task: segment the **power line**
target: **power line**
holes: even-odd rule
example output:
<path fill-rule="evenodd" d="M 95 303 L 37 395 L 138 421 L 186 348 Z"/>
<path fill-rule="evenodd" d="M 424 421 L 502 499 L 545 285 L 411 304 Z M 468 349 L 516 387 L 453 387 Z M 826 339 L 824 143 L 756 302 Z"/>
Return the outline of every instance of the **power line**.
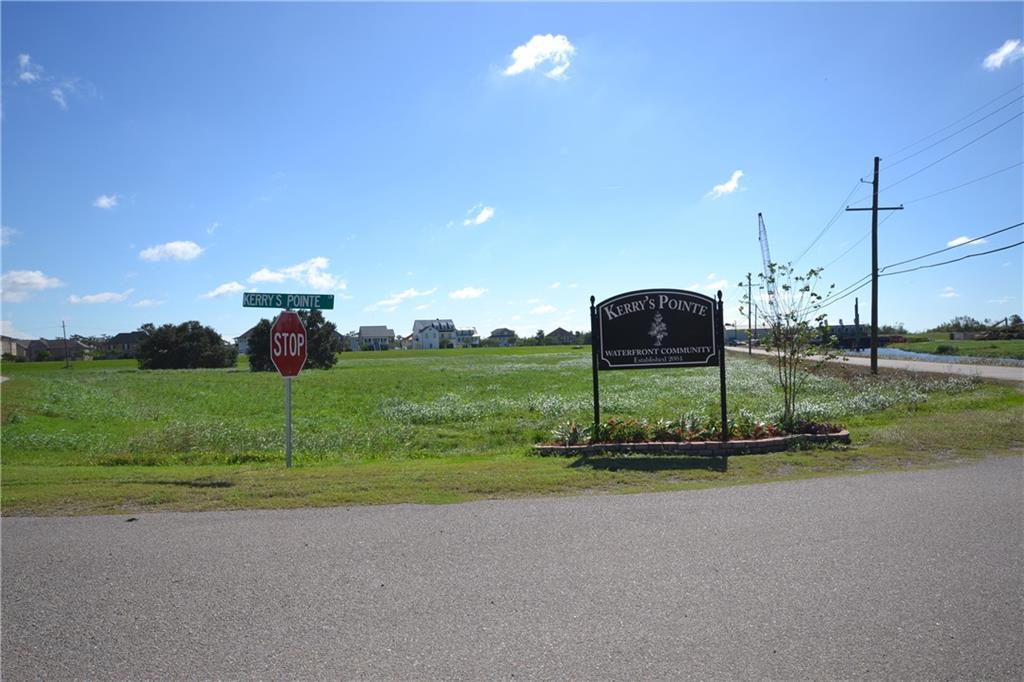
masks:
<path fill-rule="evenodd" d="M 1018 113 L 954 150 L 895 182 L 890 184 L 879 190 L 880 193 L 888 190 L 898 185 L 928 169 L 949 158 L 977 142 L 1016 119 L 1024 115 L 1023 111 Z M 853 202 L 857 203 L 865 199 L 870 198 L 868 194 Z"/>
<path fill-rule="evenodd" d="M 857 246 L 869 237 L 871 233 L 869 229 L 865 234 L 845 251 L 837 257 L 824 266 L 822 268 L 828 268 L 848 254 Z M 890 218 L 898 214 L 891 212 L 879 221 L 879 228 Z"/>
<path fill-rule="evenodd" d="M 883 188 L 880 192 L 886 191 L 896 186 L 930 168 L 947 159 L 999 129 L 1024 115 L 1023 111 L 1018 113 L 982 134 L 954 150 L 918 170 Z"/>
<path fill-rule="evenodd" d="M 923 259 L 941 253 L 970 244 L 1024 225 L 1024 222 L 1018 222 L 1018 223 L 966 241 L 946 247 L 946 248 L 931 252 L 917 257 L 894 263 L 884 266 L 881 270 L 883 271 L 889 268 Z"/>
<path fill-rule="evenodd" d="M 924 265 L 904 270 L 889 273 L 885 273 L 881 276 L 888 276 L 902 274 L 949 264 L 972 258 L 999 252 L 1022 245 L 1024 241 L 1020 241 L 1010 245 L 987 251 L 974 254 L 969 254 L 959 258 L 932 264 Z"/>
<path fill-rule="evenodd" d="M 912 143 L 890 153 L 885 156 L 898 154 L 917 145 L 922 142 L 941 133 L 959 123 L 967 119 L 997 101 L 1021 87 L 1024 83 L 1018 83 L 1011 88 L 967 114 L 942 128 Z"/>
<path fill-rule="evenodd" d="M 923 148 L 896 161 L 885 164 L 884 168 L 888 169 L 900 164 L 946 141 L 996 114 L 1011 105 L 1024 99 L 1024 95 L 1021 95 L 983 117 L 961 128 L 947 136 Z"/>
<path fill-rule="evenodd" d="M 820 304 L 815 310 L 819 310 L 835 303 L 850 296 L 871 283 L 870 274 L 861 279 L 866 280 L 854 289 L 844 294 L 830 297 Z"/>
<path fill-rule="evenodd" d="M 945 193 L 959 189 L 1020 166 L 1024 164 L 1024 160 L 1001 169 L 958 185 L 931 194 L 906 201 L 905 204 L 915 203 L 921 201 L 935 197 Z"/>
<path fill-rule="evenodd" d="M 793 264 L 796 264 L 811 249 L 839 218 L 845 212 L 844 208 L 851 197 L 861 182 L 859 179 L 853 186 L 848 194 L 839 207 L 825 226 L 804 250 L 794 259 Z"/>
<path fill-rule="evenodd" d="M 1024 222 L 1019 222 L 959 244 L 913 258 L 889 264 L 880 269 L 880 276 L 887 276 L 912 272 L 916 270 L 934 267 L 951 263 L 1012 248 L 1024 243 L 1020 242 L 1009 246 L 969 255 L 960 258 L 942 262 L 884 274 L 884 270 L 928 257 L 996 235 L 1018 227 L 1024 226 Z M 844 288 L 828 296 L 818 305 L 813 309 L 819 309 L 843 299 L 867 285 L 872 274 L 868 273 Z M 854 246 L 867 238 L 866 234 Z"/>

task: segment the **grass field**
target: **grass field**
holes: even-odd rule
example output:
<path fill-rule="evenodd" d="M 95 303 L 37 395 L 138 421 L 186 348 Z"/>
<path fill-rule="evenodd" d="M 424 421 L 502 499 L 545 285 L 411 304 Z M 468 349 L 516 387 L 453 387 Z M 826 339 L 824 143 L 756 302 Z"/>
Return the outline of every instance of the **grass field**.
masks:
<path fill-rule="evenodd" d="M 955 355 L 984 358 L 999 358 L 1024 360 L 1024 340 L 996 340 L 992 341 L 972 340 L 950 340 L 948 333 L 933 333 L 928 335 L 928 340 L 897 344 L 892 344 L 891 347 L 903 350 L 923 353 Z"/>
<path fill-rule="evenodd" d="M 81 362 L 66 371 L 61 363 L 4 364 L 0 501 L 3 513 L 108 513 L 164 509 L 199 509 L 458 501 L 491 497 L 673 489 L 917 466 L 1022 451 L 1024 400 L 1020 388 L 982 384 L 969 378 L 921 379 L 900 374 L 872 378 L 845 367 L 812 379 L 801 408 L 808 417 L 848 424 L 854 447 L 729 458 L 729 463 L 681 458 L 620 457 L 573 459 L 535 457 L 530 448 L 563 420 L 591 420 L 590 349 L 546 348 L 344 354 L 334 370 L 304 372 L 293 384 L 295 468 L 283 469 L 283 382 L 275 373 L 254 374 L 245 369 L 142 372 L 131 362 Z M 604 416 L 674 418 L 687 411 L 718 412 L 717 368 L 602 373 L 602 399 Z M 771 368 L 763 360 L 728 357 L 729 411 L 769 419 L 780 410 L 781 400 L 771 388 Z"/>

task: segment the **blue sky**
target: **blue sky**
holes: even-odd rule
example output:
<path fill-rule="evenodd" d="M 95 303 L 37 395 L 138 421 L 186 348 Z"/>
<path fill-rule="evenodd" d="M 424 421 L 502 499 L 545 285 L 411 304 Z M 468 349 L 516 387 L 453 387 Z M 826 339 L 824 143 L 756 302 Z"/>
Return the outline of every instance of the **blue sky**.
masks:
<path fill-rule="evenodd" d="M 906 204 L 880 227 L 880 265 L 895 263 L 1012 225 L 1022 219 L 1022 103 L 1024 10 L 1020 3 L 794 4 L 531 4 L 4 3 L 2 11 L 2 331 L 21 337 L 57 336 L 63 319 L 71 334 L 113 334 L 153 323 L 199 320 L 231 338 L 272 312 L 241 308 L 242 290 L 335 293 L 337 306 L 326 315 L 343 331 L 382 323 L 408 335 L 414 319 L 442 317 L 486 335 L 493 329 L 587 329 L 589 299 L 654 286 L 725 292 L 728 320 L 739 320 L 740 282 L 762 268 L 756 214 L 763 211 L 775 261 L 827 267 L 823 279 L 841 290 L 870 272 L 869 213 L 843 213 L 806 249 L 845 204 L 869 206 L 871 157 L 882 156 L 882 205 Z M 1022 250 L 1018 248 L 881 279 L 880 320 L 920 330 L 959 315 L 998 318 L 1022 311 Z M 1024 240 L 1018 228 L 891 271 L 991 250 Z M 828 307 L 831 320 L 853 321 L 852 295 Z M 862 320 L 870 319 L 870 288 L 858 290 Z"/>

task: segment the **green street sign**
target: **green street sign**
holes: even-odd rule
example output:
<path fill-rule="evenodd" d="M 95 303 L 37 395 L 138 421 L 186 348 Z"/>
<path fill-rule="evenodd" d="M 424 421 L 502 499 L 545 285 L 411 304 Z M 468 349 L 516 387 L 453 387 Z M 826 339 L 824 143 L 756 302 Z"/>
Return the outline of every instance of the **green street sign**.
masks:
<path fill-rule="evenodd" d="M 287 309 L 309 309 L 334 310 L 334 295 L 318 294 L 300 294 L 245 292 L 243 296 L 243 307 L 253 307 Z"/>

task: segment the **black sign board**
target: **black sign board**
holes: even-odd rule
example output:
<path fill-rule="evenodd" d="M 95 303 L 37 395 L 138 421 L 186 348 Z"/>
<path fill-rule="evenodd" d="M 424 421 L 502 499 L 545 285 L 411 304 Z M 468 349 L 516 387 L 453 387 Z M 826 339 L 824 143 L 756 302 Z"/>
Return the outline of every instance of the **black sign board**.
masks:
<path fill-rule="evenodd" d="M 660 367 L 695 367 L 718 366 L 719 353 L 717 301 L 707 296 L 689 291 L 671 289 L 650 289 L 619 294 L 596 305 L 594 339 L 597 348 L 598 370 L 655 368 Z"/>
<path fill-rule="evenodd" d="M 720 379 L 721 435 L 723 441 L 728 439 L 724 345 L 723 300 L 719 290 L 717 300 L 696 292 L 674 289 L 646 289 L 619 294 L 596 304 L 591 296 L 592 359 L 594 406 L 594 433 L 598 434 L 600 422 L 599 370 L 718 366 Z"/>

